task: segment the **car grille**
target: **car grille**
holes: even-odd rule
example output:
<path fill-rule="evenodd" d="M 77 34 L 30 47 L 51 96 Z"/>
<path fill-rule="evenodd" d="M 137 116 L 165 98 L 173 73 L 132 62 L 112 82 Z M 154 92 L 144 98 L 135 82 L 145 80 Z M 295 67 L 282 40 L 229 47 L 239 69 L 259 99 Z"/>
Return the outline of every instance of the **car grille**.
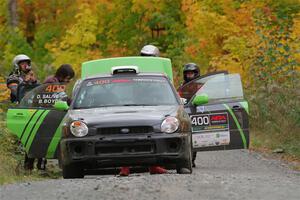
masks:
<path fill-rule="evenodd" d="M 114 127 L 98 128 L 97 130 L 97 134 L 105 135 L 118 134 L 138 134 L 149 133 L 153 132 L 153 127 L 149 126 L 136 126 L 132 127 Z"/>
<path fill-rule="evenodd" d="M 154 153 L 154 146 L 151 144 L 121 144 L 113 145 L 110 144 L 106 145 L 96 146 L 95 151 L 97 155 L 112 154 L 121 154 L 119 153 L 126 154 L 141 154 Z"/>

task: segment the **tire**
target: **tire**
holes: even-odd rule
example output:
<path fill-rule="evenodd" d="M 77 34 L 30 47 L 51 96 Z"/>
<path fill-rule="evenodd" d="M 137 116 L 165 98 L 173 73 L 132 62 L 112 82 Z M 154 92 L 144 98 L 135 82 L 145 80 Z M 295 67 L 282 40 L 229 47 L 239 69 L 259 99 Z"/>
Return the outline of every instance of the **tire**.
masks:
<path fill-rule="evenodd" d="M 77 164 L 70 164 L 68 165 L 64 165 L 62 166 L 62 170 L 63 178 L 65 179 L 80 178 L 84 178 L 84 172 L 82 168 Z"/>
<path fill-rule="evenodd" d="M 188 156 L 183 160 L 179 162 L 176 166 L 176 170 L 178 174 L 191 174 L 193 169 L 192 164 L 192 149 L 190 146 L 189 149 Z"/>

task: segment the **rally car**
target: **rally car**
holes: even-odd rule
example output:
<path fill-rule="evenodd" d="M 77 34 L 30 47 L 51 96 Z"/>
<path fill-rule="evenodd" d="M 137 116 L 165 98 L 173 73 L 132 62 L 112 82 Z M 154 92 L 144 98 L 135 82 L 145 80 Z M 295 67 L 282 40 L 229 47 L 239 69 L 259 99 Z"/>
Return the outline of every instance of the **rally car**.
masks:
<path fill-rule="evenodd" d="M 179 89 L 180 99 L 172 84 L 172 70 L 170 60 L 165 58 L 147 57 L 123 57 L 90 61 L 82 64 L 82 77 L 75 85 L 71 96 L 72 102 L 69 107 L 65 101 L 67 97 L 65 91 L 67 87 L 63 84 L 44 84 L 27 93 L 20 103 L 18 107 L 9 109 L 7 115 L 8 128 L 19 137 L 29 157 L 36 158 L 58 158 L 62 167 L 64 178 L 79 178 L 84 177 L 86 170 L 107 167 L 132 166 L 148 166 L 156 164 L 164 166 L 173 164 L 179 174 L 187 171 L 192 173 L 191 160 L 191 152 L 214 150 L 223 150 L 249 148 L 248 105 L 244 98 L 241 80 L 239 75 L 222 72 L 204 75 L 183 86 Z M 182 102 L 186 102 L 184 106 Z"/>
<path fill-rule="evenodd" d="M 8 109 L 8 128 L 16 134 L 24 145 L 29 157 L 38 158 L 42 157 L 53 158 L 57 157 L 61 164 L 64 178 L 83 178 L 87 170 L 105 167 L 164 165 L 174 164 L 178 173 L 192 173 L 191 124 L 190 120 L 172 83 L 171 63 L 169 59 L 159 58 L 131 57 L 133 58 L 116 58 L 100 60 L 84 63 L 82 70 L 82 79 L 75 84 L 72 96 L 72 102 L 69 107 L 66 101 L 59 101 L 63 99 L 66 100 L 65 85 L 61 84 L 45 84 L 34 89 L 25 95 L 18 108 Z M 157 67 L 156 73 L 150 72 Z"/>

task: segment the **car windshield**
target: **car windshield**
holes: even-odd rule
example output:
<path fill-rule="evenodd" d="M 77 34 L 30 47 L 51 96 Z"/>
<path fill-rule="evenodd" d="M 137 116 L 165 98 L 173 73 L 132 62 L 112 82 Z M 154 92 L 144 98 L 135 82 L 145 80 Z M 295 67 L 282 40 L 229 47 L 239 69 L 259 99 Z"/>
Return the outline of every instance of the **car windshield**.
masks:
<path fill-rule="evenodd" d="M 116 76 L 118 77 L 107 78 L 103 78 L 88 80 L 83 83 L 80 90 L 76 97 L 74 104 L 74 109 L 87 108 L 103 107 L 116 106 L 146 106 L 167 105 L 171 105 L 178 104 L 178 102 L 170 84 L 165 77 L 151 76 L 128 77 L 124 76 Z"/>

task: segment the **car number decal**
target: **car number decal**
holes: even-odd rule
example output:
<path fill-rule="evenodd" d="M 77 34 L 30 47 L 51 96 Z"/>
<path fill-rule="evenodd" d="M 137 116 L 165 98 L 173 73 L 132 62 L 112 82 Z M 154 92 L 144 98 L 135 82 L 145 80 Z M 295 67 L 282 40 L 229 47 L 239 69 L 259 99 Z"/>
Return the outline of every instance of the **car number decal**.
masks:
<path fill-rule="evenodd" d="M 192 132 L 200 132 L 216 130 L 227 130 L 229 129 L 229 125 L 228 114 L 226 113 L 215 113 L 211 114 L 206 114 L 194 115 L 190 115 L 190 117 L 192 124 Z"/>
<path fill-rule="evenodd" d="M 230 139 L 229 122 L 228 114 L 226 112 L 224 113 L 201 114 L 197 115 L 190 115 L 190 117 L 192 124 L 192 136 L 193 148 L 196 148 L 214 146 L 227 145 L 230 143 Z"/>

